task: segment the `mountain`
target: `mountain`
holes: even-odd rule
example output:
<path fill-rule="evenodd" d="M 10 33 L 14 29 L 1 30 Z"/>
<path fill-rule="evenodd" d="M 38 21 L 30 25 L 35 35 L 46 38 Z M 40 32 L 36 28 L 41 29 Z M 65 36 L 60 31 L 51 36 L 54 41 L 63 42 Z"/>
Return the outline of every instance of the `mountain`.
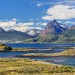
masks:
<path fill-rule="evenodd" d="M 6 32 L 13 32 L 16 31 L 14 32 L 18 31 L 14 29 L 10 29 Z"/>
<path fill-rule="evenodd" d="M 12 41 L 16 41 L 31 42 L 36 42 L 51 43 L 75 43 L 75 25 L 71 26 L 72 27 L 67 27 L 66 25 L 59 23 L 55 20 L 54 20 L 50 22 L 49 22 L 44 29 L 45 30 L 38 29 L 40 28 L 35 28 L 28 30 L 25 32 L 18 31 L 13 29 L 8 29 L 10 30 L 6 31 L 0 27 L 0 42 L 2 40 L 3 41 L 7 40 L 5 41 L 9 40 Z"/>
<path fill-rule="evenodd" d="M 18 41 L 28 39 L 33 37 L 23 32 L 12 29 L 9 30 L 5 32 L 5 30 L 1 28 L 0 29 L 0 40 L 11 40 Z"/>
<path fill-rule="evenodd" d="M 33 28 L 34 29 L 27 30 L 26 33 L 34 37 L 37 37 L 40 33 L 42 30 L 41 29 Z"/>
<path fill-rule="evenodd" d="M 75 25 L 74 25 L 70 27 L 69 30 L 75 30 Z"/>
<path fill-rule="evenodd" d="M 0 27 L 0 31 L 1 33 L 6 32 L 5 30 Z"/>
<path fill-rule="evenodd" d="M 71 26 L 72 27 L 67 27 L 66 25 L 59 23 L 55 20 L 54 20 L 50 22 L 49 22 L 44 29 L 37 38 L 32 40 L 32 41 L 41 42 L 46 43 L 44 42 L 49 43 L 75 43 L 75 25 Z"/>
<path fill-rule="evenodd" d="M 68 29 L 68 27 L 63 24 L 59 23 L 55 20 L 54 20 L 50 22 L 49 22 L 45 28 L 41 33 L 41 35 L 45 35 L 53 32 L 58 33 L 64 32 L 64 31 Z"/>

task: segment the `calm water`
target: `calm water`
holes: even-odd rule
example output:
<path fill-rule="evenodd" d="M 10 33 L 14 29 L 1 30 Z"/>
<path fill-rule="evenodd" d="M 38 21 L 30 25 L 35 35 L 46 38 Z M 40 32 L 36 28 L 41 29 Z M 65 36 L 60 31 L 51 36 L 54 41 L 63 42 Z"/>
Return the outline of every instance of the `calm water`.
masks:
<path fill-rule="evenodd" d="M 75 66 L 75 57 L 68 57 L 70 58 L 64 57 L 25 57 L 23 58 L 28 58 L 38 60 L 44 61 L 45 62 L 58 64 L 67 65 Z M 75 44 L 38 44 L 40 43 L 32 44 L 23 44 L 19 43 L 21 44 L 7 44 L 7 45 L 12 47 L 15 48 L 42 48 L 55 47 L 60 47 L 58 46 L 65 47 L 63 46 L 67 47 L 71 47 L 69 46 L 75 47 Z M 51 53 L 60 52 L 64 49 L 56 49 L 51 51 L 47 50 L 41 51 L 43 50 L 39 51 L 41 50 L 37 51 L 25 52 L 1 52 L 0 55 L 1 58 L 12 58 L 16 56 L 17 55 L 25 54 L 30 53 Z"/>
<path fill-rule="evenodd" d="M 0 57 L 3 58 L 9 58 L 14 57 L 18 55 L 30 53 L 48 53 L 46 54 L 51 53 L 60 52 L 64 50 L 62 49 L 56 49 L 54 50 L 47 50 L 41 51 L 43 50 L 35 51 L 23 52 L 0 52 Z"/>
<path fill-rule="evenodd" d="M 14 48 L 43 48 L 56 47 L 75 47 L 75 44 L 47 44 L 43 43 L 45 44 L 41 43 L 18 43 L 20 44 L 16 43 L 14 44 L 8 44 L 6 45 L 10 46 Z"/>
<path fill-rule="evenodd" d="M 36 59 L 34 60 L 39 60 L 50 63 L 58 64 L 62 65 L 66 65 L 75 66 L 75 57 L 68 57 L 70 58 L 66 57 L 27 57 L 27 56 L 24 58 Z"/>

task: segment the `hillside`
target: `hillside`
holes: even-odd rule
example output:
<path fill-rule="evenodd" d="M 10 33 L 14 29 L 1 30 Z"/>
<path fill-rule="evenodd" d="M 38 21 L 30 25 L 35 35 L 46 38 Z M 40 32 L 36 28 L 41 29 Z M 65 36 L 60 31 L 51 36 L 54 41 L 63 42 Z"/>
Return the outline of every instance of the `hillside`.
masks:
<path fill-rule="evenodd" d="M 20 40 L 18 41 L 23 40 L 30 38 L 33 38 L 31 36 L 25 33 L 18 31 L 14 30 L 8 31 L 4 31 L 4 33 L 1 29 L 0 34 L 0 40 L 12 40 L 10 41 L 16 40 L 14 41 Z"/>

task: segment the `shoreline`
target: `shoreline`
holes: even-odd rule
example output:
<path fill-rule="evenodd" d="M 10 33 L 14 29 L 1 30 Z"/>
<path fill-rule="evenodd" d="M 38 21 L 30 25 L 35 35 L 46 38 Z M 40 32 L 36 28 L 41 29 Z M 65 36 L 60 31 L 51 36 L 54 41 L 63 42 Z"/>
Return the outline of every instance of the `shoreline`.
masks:
<path fill-rule="evenodd" d="M 38 56 L 34 55 L 18 55 L 15 57 L 63 57 L 70 58 L 71 57 L 71 58 L 75 57 L 75 56 L 39 56 L 37 55 Z"/>

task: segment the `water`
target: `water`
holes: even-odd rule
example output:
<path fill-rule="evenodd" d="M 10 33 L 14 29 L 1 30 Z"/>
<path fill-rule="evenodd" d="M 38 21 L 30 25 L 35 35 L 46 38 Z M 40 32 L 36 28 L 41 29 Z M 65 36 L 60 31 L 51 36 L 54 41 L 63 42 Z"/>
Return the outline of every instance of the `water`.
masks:
<path fill-rule="evenodd" d="M 75 57 L 25 57 L 23 58 L 28 58 L 42 61 L 50 63 L 59 64 L 66 65 L 75 66 Z M 20 44 L 7 44 L 7 45 L 12 47 L 15 48 L 43 48 L 56 47 L 65 47 L 63 46 L 68 47 L 75 47 L 75 44 L 43 44 L 35 43 L 37 44 L 31 43 L 33 44 L 29 43 L 31 44 L 26 44 L 22 43 L 24 44 L 18 43 Z M 30 53 L 51 53 L 60 52 L 64 49 L 56 49 L 54 50 L 50 50 L 52 51 L 47 50 L 41 51 L 43 50 L 39 51 L 41 50 L 37 51 L 23 52 L 0 52 L 0 57 L 3 58 L 12 58 L 18 55 Z"/>
<path fill-rule="evenodd" d="M 68 57 L 70 58 L 66 57 L 27 57 L 27 56 L 24 58 L 35 59 L 33 60 L 38 60 L 50 63 L 58 64 L 62 65 L 75 66 L 75 57 Z"/>
<path fill-rule="evenodd" d="M 75 44 L 49 44 L 43 43 L 45 44 L 41 43 L 14 43 L 16 44 L 10 43 L 12 44 L 7 44 L 7 45 L 12 47 L 15 48 L 43 48 L 56 47 L 75 47 Z"/>
<path fill-rule="evenodd" d="M 56 49 L 54 50 L 47 50 L 41 51 L 43 50 L 39 51 L 41 50 L 37 51 L 33 51 L 25 52 L 0 52 L 0 57 L 3 58 L 12 58 L 18 55 L 30 53 L 48 53 L 46 54 L 50 53 L 61 52 L 63 50 L 61 49 Z"/>

